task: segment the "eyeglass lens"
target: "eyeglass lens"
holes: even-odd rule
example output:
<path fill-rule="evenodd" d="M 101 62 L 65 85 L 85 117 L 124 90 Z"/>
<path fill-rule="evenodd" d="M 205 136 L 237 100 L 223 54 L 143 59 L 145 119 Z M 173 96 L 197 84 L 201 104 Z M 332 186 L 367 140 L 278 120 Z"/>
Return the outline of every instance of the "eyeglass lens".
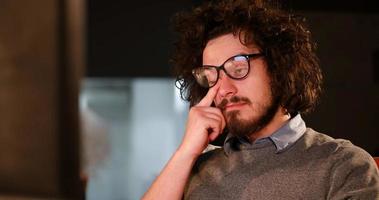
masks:
<path fill-rule="evenodd" d="M 204 87 L 209 87 L 207 88 L 214 86 L 217 82 L 219 76 L 219 72 L 220 70 L 224 70 L 229 77 L 234 79 L 238 79 L 242 78 L 246 76 L 249 70 L 249 68 L 248 57 L 243 55 L 238 55 L 227 60 L 223 65 L 219 67 L 211 66 L 206 66 L 198 68 L 194 70 L 194 75 L 197 81 L 200 85 Z"/>

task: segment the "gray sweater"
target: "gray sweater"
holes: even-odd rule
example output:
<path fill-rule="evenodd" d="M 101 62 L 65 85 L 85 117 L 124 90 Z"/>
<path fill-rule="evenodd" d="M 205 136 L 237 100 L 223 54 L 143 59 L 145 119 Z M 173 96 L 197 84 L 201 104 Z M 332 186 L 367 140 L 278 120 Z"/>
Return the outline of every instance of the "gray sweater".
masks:
<path fill-rule="evenodd" d="M 230 200 L 247 199 L 278 199 L 282 200 L 289 199 L 304 199 L 308 200 L 315 199 L 346 199 L 379 200 L 379 174 L 378 169 L 373 159 L 367 152 L 345 140 L 335 139 L 308 128 L 300 139 L 285 151 L 277 153 L 274 143 L 267 143 L 257 144 L 254 149 L 241 149 L 228 154 L 222 148 L 210 151 L 200 156 L 195 165 L 185 190 L 184 199 L 226 199 Z"/>

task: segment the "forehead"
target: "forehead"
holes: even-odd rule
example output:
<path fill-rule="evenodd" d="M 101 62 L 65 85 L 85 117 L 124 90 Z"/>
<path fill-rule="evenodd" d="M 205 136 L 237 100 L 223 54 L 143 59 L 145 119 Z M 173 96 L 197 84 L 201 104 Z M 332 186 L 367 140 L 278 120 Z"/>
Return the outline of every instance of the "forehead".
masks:
<path fill-rule="evenodd" d="M 215 38 L 209 41 L 203 51 L 203 65 L 221 65 L 224 61 L 233 56 L 240 54 L 246 54 L 259 52 L 257 47 L 253 44 L 246 46 L 242 44 L 238 35 L 234 35 L 232 33 L 224 35 Z"/>

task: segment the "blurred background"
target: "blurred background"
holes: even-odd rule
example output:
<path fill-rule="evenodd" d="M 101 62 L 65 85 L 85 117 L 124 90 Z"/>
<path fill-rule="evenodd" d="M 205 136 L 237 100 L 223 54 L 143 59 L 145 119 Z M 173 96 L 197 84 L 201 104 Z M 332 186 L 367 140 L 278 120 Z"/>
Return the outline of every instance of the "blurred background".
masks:
<path fill-rule="evenodd" d="M 170 18 L 177 11 L 189 9 L 193 6 L 199 4 L 201 0 L 162 1 L 144 0 L 137 1 L 63 0 L 36 0 L 32 1 L 10 0 L 0 0 L 0 199 L 61 199 L 130 200 L 139 199 L 157 175 L 181 141 L 189 105 L 179 98 L 168 60 L 175 36 L 170 30 Z M 345 1 L 322 2 L 318 1 L 282 0 L 283 7 L 298 14 L 305 16 L 318 46 L 318 53 L 325 79 L 323 96 L 317 110 L 304 117 L 308 126 L 334 137 L 348 139 L 374 156 L 379 156 L 378 128 L 379 104 L 379 7 L 372 1 L 349 3 Z"/>

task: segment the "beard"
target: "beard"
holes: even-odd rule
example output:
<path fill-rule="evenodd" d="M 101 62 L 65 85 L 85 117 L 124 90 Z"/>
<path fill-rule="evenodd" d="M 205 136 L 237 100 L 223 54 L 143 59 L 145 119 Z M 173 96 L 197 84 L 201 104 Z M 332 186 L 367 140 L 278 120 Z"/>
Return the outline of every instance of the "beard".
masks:
<path fill-rule="evenodd" d="M 273 118 L 275 114 L 279 107 L 279 104 L 277 100 L 270 99 L 269 103 L 266 105 L 258 103 L 254 103 L 254 106 L 248 98 L 244 97 L 233 96 L 230 100 L 224 99 L 218 107 L 220 108 L 226 120 L 228 132 L 236 136 L 240 137 L 244 137 L 249 136 L 260 130 L 268 124 Z M 241 119 L 241 111 L 237 110 L 226 112 L 225 107 L 229 102 L 234 103 L 246 103 L 252 111 L 257 113 L 257 115 L 250 116 L 250 117 L 246 119 Z"/>

